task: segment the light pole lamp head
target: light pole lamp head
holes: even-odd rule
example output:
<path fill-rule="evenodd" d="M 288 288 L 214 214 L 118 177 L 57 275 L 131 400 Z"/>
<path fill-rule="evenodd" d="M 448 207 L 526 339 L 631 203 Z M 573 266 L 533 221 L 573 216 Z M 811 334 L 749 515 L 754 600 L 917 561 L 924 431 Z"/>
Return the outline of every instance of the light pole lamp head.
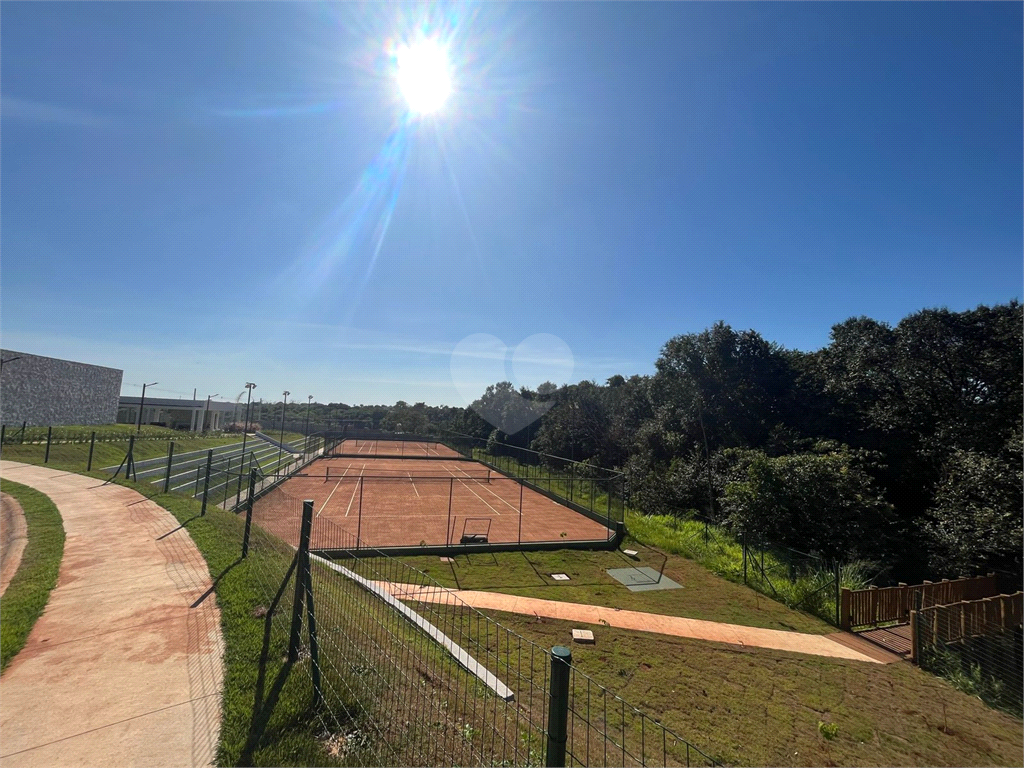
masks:
<path fill-rule="evenodd" d="M 246 388 L 251 390 L 252 388 L 256 388 L 256 384 L 251 382 L 247 382 L 245 385 Z"/>
<path fill-rule="evenodd" d="M 291 394 L 290 391 L 284 391 L 283 394 L 286 397 Z"/>

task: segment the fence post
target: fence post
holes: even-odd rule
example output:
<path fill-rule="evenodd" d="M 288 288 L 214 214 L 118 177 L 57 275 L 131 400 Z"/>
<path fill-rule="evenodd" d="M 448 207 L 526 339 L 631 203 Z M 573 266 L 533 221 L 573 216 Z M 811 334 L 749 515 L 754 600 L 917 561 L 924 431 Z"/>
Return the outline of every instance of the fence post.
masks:
<path fill-rule="evenodd" d="M 134 448 L 135 434 L 130 434 L 128 452 L 126 458 L 126 473 L 125 478 L 126 480 L 135 474 L 134 455 L 133 457 Z"/>
<path fill-rule="evenodd" d="M 0 425 L 0 452 L 2 452 L 2 446 L 5 439 L 6 425 Z"/>
<path fill-rule="evenodd" d="M 850 631 L 851 627 L 851 606 L 852 594 L 850 590 L 844 588 L 840 590 L 841 592 L 841 603 L 839 627 L 844 630 Z"/>
<path fill-rule="evenodd" d="M 446 545 L 451 546 L 451 522 L 452 502 L 454 482 L 454 476 L 450 480 L 450 487 L 448 505 L 448 516 L 446 532 Z"/>
<path fill-rule="evenodd" d="M 87 464 L 87 471 L 91 471 L 93 460 L 95 442 L 96 436 L 96 432 L 92 431 L 91 435 L 90 446 Z"/>
<path fill-rule="evenodd" d="M 522 483 L 520 483 L 519 513 L 518 528 L 518 536 L 517 541 L 521 546 L 522 522 L 522 517 L 523 495 L 524 487 Z"/>
<path fill-rule="evenodd" d="M 243 538 L 242 557 L 245 558 L 248 552 L 252 517 L 253 513 L 256 478 L 256 471 L 250 468 L 249 475 L 249 481 L 247 503 L 246 515 Z"/>
<path fill-rule="evenodd" d="M 288 655 L 288 661 L 292 663 L 297 662 L 300 642 L 305 578 L 304 571 L 308 569 L 308 552 L 312 518 L 313 500 L 304 500 L 299 545 L 296 555 L 296 578 L 290 639 Z"/>
<path fill-rule="evenodd" d="M 306 604 L 311 666 L 311 674 L 314 692 L 314 707 L 319 708 L 323 702 L 321 679 L 321 672 L 319 662 L 319 650 L 309 553 L 309 536 L 307 535 L 303 566 Z M 311 526 L 313 511 L 313 500 L 305 500 L 303 506 L 303 528 L 311 531 Z M 309 523 L 307 528 L 307 518 Z"/>
<path fill-rule="evenodd" d="M 210 449 L 208 452 L 205 473 L 204 485 L 202 499 L 201 516 L 205 515 L 207 507 L 211 469 L 214 450 Z"/>
<path fill-rule="evenodd" d="M 567 738 L 567 726 L 569 695 L 569 678 L 572 660 L 571 650 L 563 646 L 554 646 L 551 650 L 551 667 L 548 721 L 548 739 L 545 765 L 549 767 L 564 768 Z"/>
<path fill-rule="evenodd" d="M 46 447 L 45 449 L 44 464 L 48 463 L 50 453 L 52 433 L 52 426 L 48 427 Z"/>
<path fill-rule="evenodd" d="M 916 665 L 919 664 L 919 652 L 918 645 L 920 638 L 918 620 L 919 615 L 917 610 L 911 610 L 910 615 L 910 631 L 911 635 L 910 642 L 910 662 Z"/>
<path fill-rule="evenodd" d="M 163 492 L 167 494 L 169 490 L 174 450 L 174 441 L 170 441 L 168 448 L 167 462 Z"/>
<path fill-rule="evenodd" d="M 356 549 L 359 549 L 361 545 L 361 517 L 363 498 L 364 479 L 360 476 L 359 481 L 359 505 L 357 522 L 357 526 Z"/>
<path fill-rule="evenodd" d="M 27 420 L 23 422 L 20 433 L 20 440 L 19 444 L 23 444 L 26 430 L 27 426 Z"/>

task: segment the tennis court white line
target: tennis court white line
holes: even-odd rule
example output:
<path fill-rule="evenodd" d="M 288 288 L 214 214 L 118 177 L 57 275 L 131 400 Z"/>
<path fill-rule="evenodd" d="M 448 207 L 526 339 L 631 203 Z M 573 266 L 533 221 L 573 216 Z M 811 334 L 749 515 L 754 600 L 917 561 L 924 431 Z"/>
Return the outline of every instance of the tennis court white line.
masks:
<path fill-rule="evenodd" d="M 500 512 L 489 504 L 489 503 L 473 490 L 468 484 L 463 481 L 461 485 L 466 488 L 483 503 L 497 515 L 500 516 Z M 462 480 L 450 469 L 447 469 L 453 478 Z"/>
<path fill-rule="evenodd" d="M 320 508 L 320 510 L 316 512 L 316 517 L 319 517 L 321 513 L 334 494 L 340 486 L 344 478 L 348 471 L 347 468 L 336 485 Z"/>
<path fill-rule="evenodd" d="M 517 513 L 521 512 L 518 508 L 505 500 L 488 487 L 485 489 L 512 509 Z M 457 467 L 459 471 L 472 478 L 472 476 L 460 467 Z"/>
<path fill-rule="evenodd" d="M 415 492 L 416 492 L 417 498 L 421 498 L 412 475 L 410 472 L 407 472 L 407 476 L 408 475 L 413 487 Z"/>
<path fill-rule="evenodd" d="M 345 517 L 348 517 L 353 503 L 357 493 L 361 487 L 361 483 L 354 484 L 354 486 L 351 498 L 346 509 Z M 360 476 L 361 478 L 365 469 L 365 462 L 360 471 Z"/>

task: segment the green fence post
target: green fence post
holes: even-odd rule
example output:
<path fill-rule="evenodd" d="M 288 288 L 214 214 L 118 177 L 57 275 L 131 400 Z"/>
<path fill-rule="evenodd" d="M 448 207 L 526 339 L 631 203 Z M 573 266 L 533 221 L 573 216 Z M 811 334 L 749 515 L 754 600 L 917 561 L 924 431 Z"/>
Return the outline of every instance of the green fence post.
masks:
<path fill-rule="evenodd" d="M 169 492 L 172 467 L 174 448 L 174 441 L 169 441 L 166 470 L 163 490 L 164 494 Z"/>
<path fill-rule="evenodd" d="M 304 595 L 305 572 L 308 568 L 308 552 L 312 518 L 313 500 L 304 500 L 299 545 L 296 555 L 296 580 L 293 604 L 293 611 L 288 656 L 288 660 L 291 664 L 297 661 L 301 636 L 303 599 Z"/>
<path fill-rule="evenodd" d="M 23 421 L 23 422 L 20 434 L 20 439 L 19 444 L 23 444 L 26 430 L 27 426 L 27 421 Z"/>
<path fill-rule="evenodd" d="M 548 722 L 548 739 L 545 765 L 549 767 L 564 768 L 567 739 L 567 726 L 569 695 L 569 678 L 572 660 L 571 650 L 563 646 L 554 646 L 551 651 L 551 668 Z"/>
<path fill-rule="evenodd" d="M 0 425 L 0 452 L 2 452 L 2 446 L 5 439 L 6 425 Z"/>
<path fill-rule="evenodd" d="M 204 486 L 202 499 L 201 516 L 205 515 L 207 506 L 211 471 L 213 455 L 214 452 L 211 448 L 208 452 L 206 465 Z"/>
<path fill-rule="evenodd" d="M 256 480 L 257 480 L 256 470 L 250 468 L 249 475 L 249 480 L 246 515 L 243 538 L 242 554 L 242 558 L 246 558 L 248 553 L 252 518 L 253 512 Z"/>
<path fill-rule="evenodd" d="M 835 581 L 836 624 L 837 628 L 840 624 L 841 591 L 840 576 L 841 578 L 841 567 L 839 561 L 836 559 L 834 569 L 835 569 L 835 573 L 834 577 Z"/>
<path fill-rule="evenodd" d="M 311 674 L 314 692 L 314 708 L 318 708 L 322 705 L 323 701 L 319 660 L 318 640 L 310 563 L 308 537 L 304 558 L 304 579 L 311 666 Z M 313 500 L 305 500 L 303 506 L 303 527 L 306 527 L 308 518 L 310 532 L 313 513 Z"/>
<path fill-rule="evenodd" d="M 44 464 L 48 463 L 50 453 L 52 434 L 52 425 L 48 429 L 44 460 Z"/>
<path fill-rule="evenodd" d="M 742 554 L 743 562 L 743 576 L 744 584 L 747 584 L 747 551 L 745 531 L 741 531 Z"/>
<path fill-rule="evenodd" d="M 96 433 L 94 430 L 91 435 L 90 446 L 87 464 L 87 471 L 91 471 L 93 460 L 95 441 L 96 437 Z"/>

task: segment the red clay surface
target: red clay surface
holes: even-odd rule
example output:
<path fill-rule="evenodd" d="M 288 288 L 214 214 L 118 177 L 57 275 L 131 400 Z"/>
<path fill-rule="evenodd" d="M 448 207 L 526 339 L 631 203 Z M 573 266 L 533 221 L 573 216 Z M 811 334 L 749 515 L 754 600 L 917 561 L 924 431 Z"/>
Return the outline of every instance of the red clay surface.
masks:
<path fill-rule="evenodd" d="M 254 522 L 290 543 L 297 544 L 302 499 L 313 499 L 315 515 L 310 544 L 315 549 L 354 548 L 357 535 L 362 545 L 379 547 L 459 545 L 464 533 L 483 533 L 488 543 L 551 542 L 607 540 L 613 533 L 604 526 L 474 461 L 433 461 L 369 458 L 365 460 L 323 459 L 308 466 L 303 477 L 290 478 L 256 503 Z"/>
<path fill-rule="evenodd" d="M 457 458 L 461 456 L 458 452 L 440 443 L 413 441 L 387 440 L 370 440 L 346 439 L 333 449 L 334 454 L 355 454 L 369 456 L 414 457 L 448 457 Z"/>

